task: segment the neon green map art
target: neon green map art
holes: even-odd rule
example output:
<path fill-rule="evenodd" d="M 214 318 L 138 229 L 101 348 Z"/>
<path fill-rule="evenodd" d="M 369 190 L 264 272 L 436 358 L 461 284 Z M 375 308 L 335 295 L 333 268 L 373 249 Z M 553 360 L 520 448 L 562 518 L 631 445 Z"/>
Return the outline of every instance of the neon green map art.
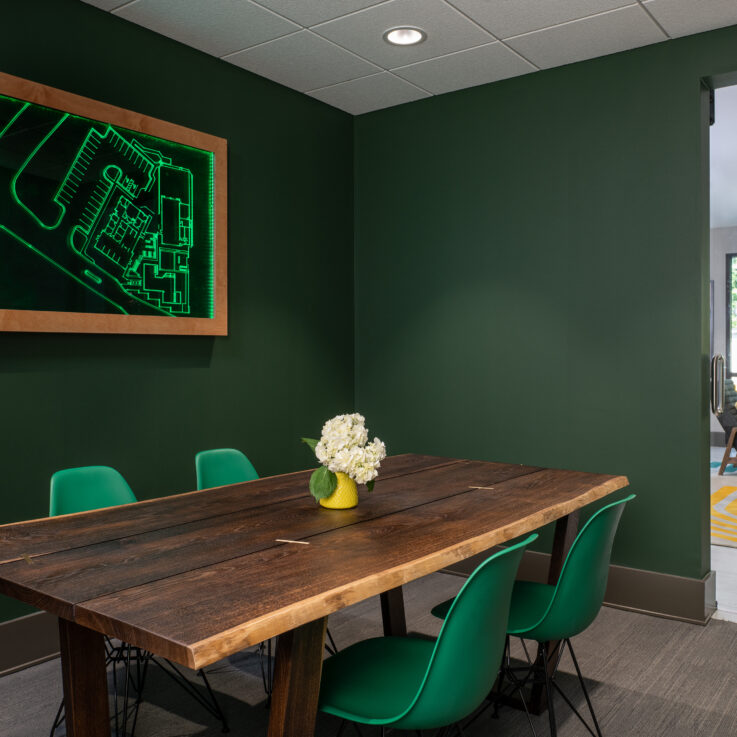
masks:
<path fill-rule="evenodd" d="M 214 252 L 213 219 L 214 157 L 213 153 L 0 95 L 0 309 L 50 310 L 69 312 L 210 317 L 214 316 Z"/>

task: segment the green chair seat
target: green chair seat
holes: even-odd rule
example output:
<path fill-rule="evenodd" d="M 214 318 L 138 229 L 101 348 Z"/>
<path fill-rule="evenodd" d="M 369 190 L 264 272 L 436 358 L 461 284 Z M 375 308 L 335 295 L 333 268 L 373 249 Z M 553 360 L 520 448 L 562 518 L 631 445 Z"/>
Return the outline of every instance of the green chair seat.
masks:
<path fill-rule="evenodd" d="M 542 620 L 549 608 L 555 593 L 555 586 L 525 581 L 517 581 L 514 586 L 512 596 L 508 629 L 508 633 L 515 635 L 519 632 L 530 632 L 535 630 L 531 629 Z"/>
<path fill-rule="evenodd" d="M 324 662 L 320 697 L 322 710 L 342 718 L 367 724 L 386 724 L 392 722 L 402 715 L 417 693 L 422 683 L 435 646 L 435 641 L 409 637 L 378 637 L 359 642 L 341 651 L 340 657 L 330 657 Z"/>
<path fill-rule="evenodd" d="M 538 536 L 532 535 L 525 540 L 492 555 L 474 571 L 452 603 L 436 640 L 405 637 L 388 637 L 367 640 L 336 654 L 324 663 L 320 699 L 320 710 L 353 722 L 407 730 L 437 729 L 456 724 L 475 710 L 487 696 L 498 674 L 503 652 L 513 583 L 524 548 Z"/>
<path fill-rule="evenodd" d="M 592 718 L 594 729 L 589 726 L 579 712 L 574 712 L 590 733 L 601 737 L 601 732 L 570 639 L 584 630 L 593 622 L 601 607 L 606 587 L 613 542 L 624 507 L 634 494 L 600 509 L 591 517 L 578 534 L 567 555 L 556 586 L 523 581 L 516 582 L 512 593 L 507 634 L 536 641 L 539 646 L 537 659 L 530 666 L 530 675 L 521 681 L 510 666 L 504 669 L 504 676 L 522 693 L 521 688 L 531 679 L 544 682 L 546 691 L 551 737 L 556 737 L 557 731 L 553 699 L 553 690 L 563 693 L 555 679 L 563 647 L 569 650 Z M 444 602 L 431 610 L 434 615 L 443 618 L 448 616 L 452 601 Z M 552 659 L 552 672 L 548 665 Z M 569 705 L 571 701 L 563 694 Z"/>

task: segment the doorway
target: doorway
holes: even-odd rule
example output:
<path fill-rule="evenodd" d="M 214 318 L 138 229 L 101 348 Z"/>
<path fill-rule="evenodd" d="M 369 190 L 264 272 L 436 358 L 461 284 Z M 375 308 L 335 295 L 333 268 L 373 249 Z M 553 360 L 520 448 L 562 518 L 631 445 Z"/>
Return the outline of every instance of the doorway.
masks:
<path fill-rule="evenodd" d="M 718 610 L 714 617 L 737 622 L 737 463 L 725 465 L 724 458 L 730 438 L 737 449 L 737 85 L 716 89 L 713 94 L 713 123 L 710 128 L 710 345 L 712 356 L 724 356 L 724 401 L 719 415 L 712 413 L 710 421 L 710 453 L 711 563 L 716 573 Z M 731 456 L 737 456 L 736 449 L 731 451 Z"/>

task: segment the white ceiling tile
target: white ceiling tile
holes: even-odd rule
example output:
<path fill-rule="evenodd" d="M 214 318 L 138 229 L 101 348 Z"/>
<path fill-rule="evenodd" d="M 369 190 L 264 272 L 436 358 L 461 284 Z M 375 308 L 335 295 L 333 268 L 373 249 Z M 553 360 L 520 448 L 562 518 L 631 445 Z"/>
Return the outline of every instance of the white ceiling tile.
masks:
<path fill-rule="evenodd" d="M 225 57 L 227 61 L 255 73 L 302 92 L 377 73 L 381 69 L 307 30 L 304 30 Z"/>
<path fill-rule="evenodd" d="M 212 55 L 221 56 L 267 41 L 300 29 L 297 25 L 248 0 L 137 0 L 113 12 L 119 16 Z"/>
<path fill-rule="evenodd" d="M 314 27 L 314 31 L 387 69 L 413 63 L 486 43 L 493 40 L 485 31 L 442 0 L 393 0 Z M 382 39 L 385 31 L 404 24 L 420 28 L 427 33 L 426 40 L 415 46 L 396 47 Z"/>
<path fill-rule="evenodd" d="M 499 38 L 505 38 L 555 25 L 631 4 L 632 0 L 495 0 L 447 0 Z"/>
<path fill-rule="evenodd" d="M 350 112 L 357 114 L 426 97 L 556 66 L 610 54 L 679 36 L 737 24 L 737 0 L 80 0 L 145 27 Z M 388 44 L 382 37 L 387 30 L 402 25 L 420 27 L 428 37 L 418 46 L 400 47 Z"/>
<path fill-rule="evenodd" d="M 499 42 L 493 43 L 392 70 L 396 74 L 434 94 L 439 94 L 472 86 L 479 85 L 535 71 L 537 69 Z"/>
<path fill-rule="evenodd" d="M 420 99 L 431 95 L 387 72 L 383 72 L 378 74 L 313 91 L 307 94 L 333 106 L 355 115 Z"/>
<path fill-rule="evenodd" d="M 304 26 L 309 26 L 339 17 L 343 15 L 375 5 L 386 0 L 319 0 L 312 2 L 305 0 L 255 0 L 260 4 L 267 7 L 284 16 Z"/>
<path fill-rule="evenodd" d="M 507 44 L 540 68 L 549 68 L 609 54 L 665 40 L 665 35 L 638 4 L 508 39 Z"/>
<path fill-rule="evenodd" d="M 649 0 L 643 4 L 671 36 L 676 37 L 705 31 L 721 27 L 737 24 L 737 0 Z"/>
<path fill-rule="evenodd" d="M 84 2 L 104 10 L 109 11 L 121 6 L 131 1 L 129 0 L 81 0 Z"/>

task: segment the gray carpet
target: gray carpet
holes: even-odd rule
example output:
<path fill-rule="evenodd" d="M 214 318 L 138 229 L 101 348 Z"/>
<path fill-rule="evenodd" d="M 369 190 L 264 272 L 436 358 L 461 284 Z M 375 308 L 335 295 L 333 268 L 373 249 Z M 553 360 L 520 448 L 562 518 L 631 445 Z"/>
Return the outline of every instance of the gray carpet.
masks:
<path fill-rule="evenodd" d="M 703 627 L 604 608 L 590 630 L 577 637 L 574 643 L 605 737 L 725 737 L 737 734 L 737 625 L 717 620 Z M 46 737 L 61 695 L 59 661 L 55 660 L 0 679 L 0 737 Z M 244 652 L 207 668 L 212 684 L 229 719 L 233 737 L 266 736 L 267 716 L 257 657 L 253 652 Z M 215 737 L 221 734 L 219 726 L 162 674 L 153 669 L 148 682 L 136 732 L 137 737 Z M 438 623 L 427 613 L 432 605 L 454 594 L 462 583 L 461 578 L 437 573 L 406 587 L 407 620 L 412 630 L 437 635 Z M 330 628 L 340 647 L 381 633 L 378 599 L 348 608 L 330 617 Z M 488 712 L 467 730 L 468 737 L 516 737 L 530 734 L 524 714 L 505 708 L 495 720 Z M 560 700 L 556 701 L 560 736 L 579 737 L 588 734 Z M 573 666 L 565 655 L 560 683 L 571 693 L 577 706 L 585 706 L 572 678 Z M 334 737 L 338 720 L 320 715 L 316 734 L 320 737 Z M 547 735 L 547 717 L 532 717 L 539 735 Z M 373 737 L 376 730 L 363 729 L 364 737 Z"/>

